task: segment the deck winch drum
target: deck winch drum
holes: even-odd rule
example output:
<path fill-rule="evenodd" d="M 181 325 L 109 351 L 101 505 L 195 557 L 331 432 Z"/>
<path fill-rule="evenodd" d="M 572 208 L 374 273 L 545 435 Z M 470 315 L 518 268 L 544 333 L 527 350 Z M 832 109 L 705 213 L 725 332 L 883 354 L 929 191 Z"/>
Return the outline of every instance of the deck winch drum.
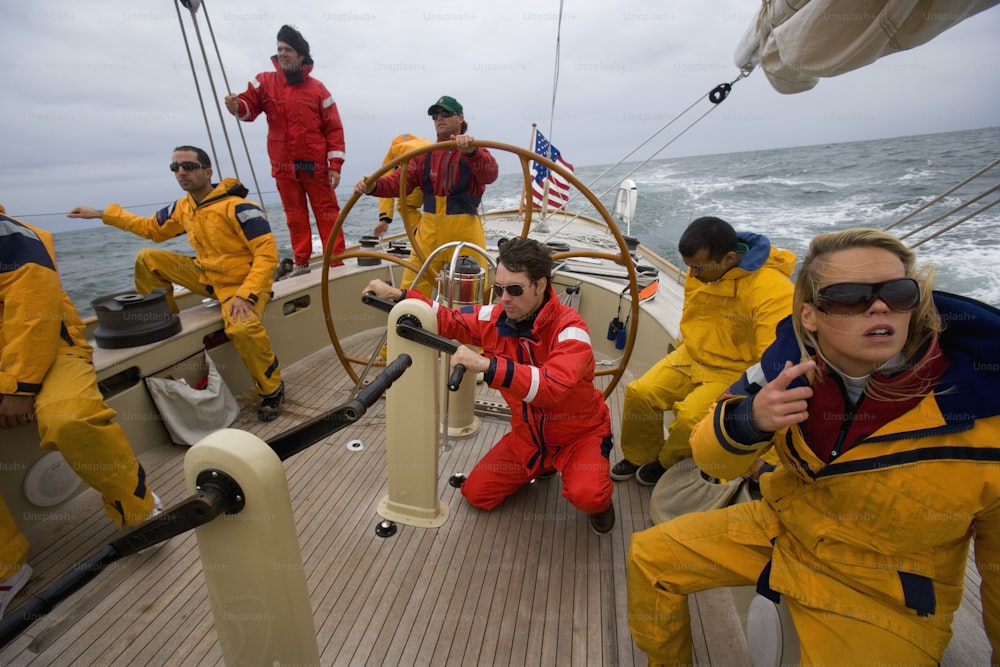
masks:
<path fill-rule="evenodd" d="M 461 255 L 455 262 L 453 274 L 448 266 L 441 269 L 440 277 L 439 301 L 445 305 L 452 308 L 483 303 L 483 299 L 485 284 L 485 271 L 471 256 Z"/>
<path fill-rule="evenodd" d="M 98 325 L 94 332 L 94 337 L 99 347 L 109 349 L 117 349 L 149 344 L 168 338 L 181 331 L 181 321 L 177 314 L 171 312 L 166 297 L 166 290 L 157 288 L 146 294 L 138 294 L 131 291 L 105 295 L 94 299 L 90 302 L 97 316 Z"/>
<path fill-rule="evenodd" d="M 373 251 L 377 249 L 379 242 L 379 237 L 372 235 L 363 235 L 360 239 L 360 244 L 362 249 Z M 359 266 L 372 266 L 381 264 L 381 259 L 377 257 L 359 257 L 357 261 Z"/>

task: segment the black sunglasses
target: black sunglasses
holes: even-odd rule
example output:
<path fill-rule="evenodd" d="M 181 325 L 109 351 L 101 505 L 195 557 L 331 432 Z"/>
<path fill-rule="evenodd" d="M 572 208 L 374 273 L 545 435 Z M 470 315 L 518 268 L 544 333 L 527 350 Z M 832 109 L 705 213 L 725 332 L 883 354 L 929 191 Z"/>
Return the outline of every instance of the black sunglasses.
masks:
<path fill-rule="evenodd" d="M 496 298 L 501 298 L 505 290 L 511 297 L 518 297 L 524 294 L 524 286 L 515 283 L 509 285 L 493 284 L 492 289 L 493 293 Z"/>
<path fill-rule="evenodd" d="M 918 283 L 913 278 L 900 278 L 878 283 L 860 283 L 848 282 L 829 285 L 818 291 L 816 307 L 823 313 L 844 315 L 865 313 L 876 300 L 880 299 L 891 309 L 898 312 L 910 312 L 918 306 L 920 299 L 920 291 Z"/>
<path fill-rule="evenodd" d="M 182 168 L 186 171 L 191 172 L 202 168 L 205 166 L 197 162 L 189 161 L 182 162 L 172 162 L 169 166 L 171 172 L 176 172 Z"/>
<path fill-rule="evenodd" d="M 431 119 L 435 121 L 439 119 L 445 119 L 453 117 L 458 114 L 453 112 L 443 111 L 438 112 L 430 113 Z"/>

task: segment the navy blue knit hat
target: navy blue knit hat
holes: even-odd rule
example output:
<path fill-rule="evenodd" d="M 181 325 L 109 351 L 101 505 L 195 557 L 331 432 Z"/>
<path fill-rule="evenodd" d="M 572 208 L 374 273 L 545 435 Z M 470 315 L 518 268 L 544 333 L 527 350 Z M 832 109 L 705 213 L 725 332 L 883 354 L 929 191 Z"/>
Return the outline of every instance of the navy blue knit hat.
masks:
<path fill-rule="evenodd" d="M 310 61 L 309 44 L 297 29 L 292 26 L 287 25 L 283 25 L 277 33 L 277 41 L 285 43 L 292 47 L 299 55 L 304 57 L 305 61 Z"/>

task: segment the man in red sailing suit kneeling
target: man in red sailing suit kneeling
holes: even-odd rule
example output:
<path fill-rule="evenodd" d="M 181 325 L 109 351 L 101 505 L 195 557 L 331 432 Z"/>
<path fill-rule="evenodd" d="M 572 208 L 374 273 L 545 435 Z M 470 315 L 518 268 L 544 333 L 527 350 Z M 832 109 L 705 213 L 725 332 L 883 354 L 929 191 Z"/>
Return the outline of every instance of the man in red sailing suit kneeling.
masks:
<path fill-rule="evenodd" d="M 553 261 L 548 247 L 531 239 L 514 237 L 501 245 L 493 292 L 500 302 L 485 306 L 475 305 L 452 310 L 430 301 L 417 290 L 402 290 L 375 279 L 364 290 L 388 299 L 419 298 L 434 306 L 440 334 L 464 343 L 451 357 L 451 365 L 463 364 L 469 373 L 483 373 L 487 385 L 498 390 L 511 408 L 511 431 L 502 437 L 475 466 L 462 486 L 462 493 L 472 505 L 487 510 L 497 507 L 510 495 L 537 478 L 560 472 L 563 485 L 562 494 L 568 502 L 589 515 L 592 528 L 599 534 L 610 532 L 615 523 L 608 456 L 613 444 L 609 412 L 602 393 L 594 385 L 595 362 L 587 326 L 577 311 L 560 303 L 551 283 Z M 470 348 L 483 348 L 483 355 Z"/>

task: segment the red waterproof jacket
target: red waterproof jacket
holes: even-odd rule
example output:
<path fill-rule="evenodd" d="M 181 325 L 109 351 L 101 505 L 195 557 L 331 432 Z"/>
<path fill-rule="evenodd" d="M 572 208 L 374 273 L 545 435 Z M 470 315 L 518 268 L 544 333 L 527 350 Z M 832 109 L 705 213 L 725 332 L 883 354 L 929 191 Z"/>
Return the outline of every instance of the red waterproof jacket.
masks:
<path fill-rule="evenodd" d="M 475 215 L 487 185 L 496 181 L 499 171 L 496 161 L 486 148 L 478 147 L 473 155 L 466 156 L 456 149 L 437 150 L 417 156 L 407 164 L 406 189 L 407 194 L 419 187 L 423 192 L 424 213 L 451 215 L 462 214 Z M 379 197 L 395 197 L 399 195 L 402 172 L 397 170 L 378 179 L 372 194 Z M 443 202 L 437 202 L 439 197 L 444 198 Z M 443 205 L 446 210 L 438 210 Z"/>
<path fill-rule="evenodd" d="M 289 84 L 275 57 L 271 59 L 276 71 L 259 73 L 250 83 L 246 91 L 239 95 L 240 107 L 237 115 L 241 121 L 252 122 L 261 112 L 265 113 L 268 124 L 268 152 L 272 166 L 272 176 L 293 177 L 295 172 L 295 162 L 313 162 L 317 171 L 326 168 L 341 172 L 345 154 L 344 132 L 337 106 L 327 88 L 318 80 L 311 77 L 312 63 L 301 66 L 302 81 Z"/>
<path fill-rule="evenodd" d="M 553 447 L 571 446 L 583 434 L 611 434 L 610 414 L 602 393 L 594 385 L 595 360 L 586 324 L 577 311 L 561 303 L 550 285 L 546 301 L 535 315 L 530 327 L 514 327 L 499 304 L 465 307 L 460 310 L 452 310 L 431 301 L 415 290 L 407 290 L 406 297 L 419 298 L 432 305 L 436 313 L 440 334 L 469 345 L 482 347 L 491 364 L 483 379 L 490 387 L 498 389 L 511 409 L 511 428 L 523 441 L 532 443 L 538 448 L 537 455 L 548 461 L 554 456 Z"/>

